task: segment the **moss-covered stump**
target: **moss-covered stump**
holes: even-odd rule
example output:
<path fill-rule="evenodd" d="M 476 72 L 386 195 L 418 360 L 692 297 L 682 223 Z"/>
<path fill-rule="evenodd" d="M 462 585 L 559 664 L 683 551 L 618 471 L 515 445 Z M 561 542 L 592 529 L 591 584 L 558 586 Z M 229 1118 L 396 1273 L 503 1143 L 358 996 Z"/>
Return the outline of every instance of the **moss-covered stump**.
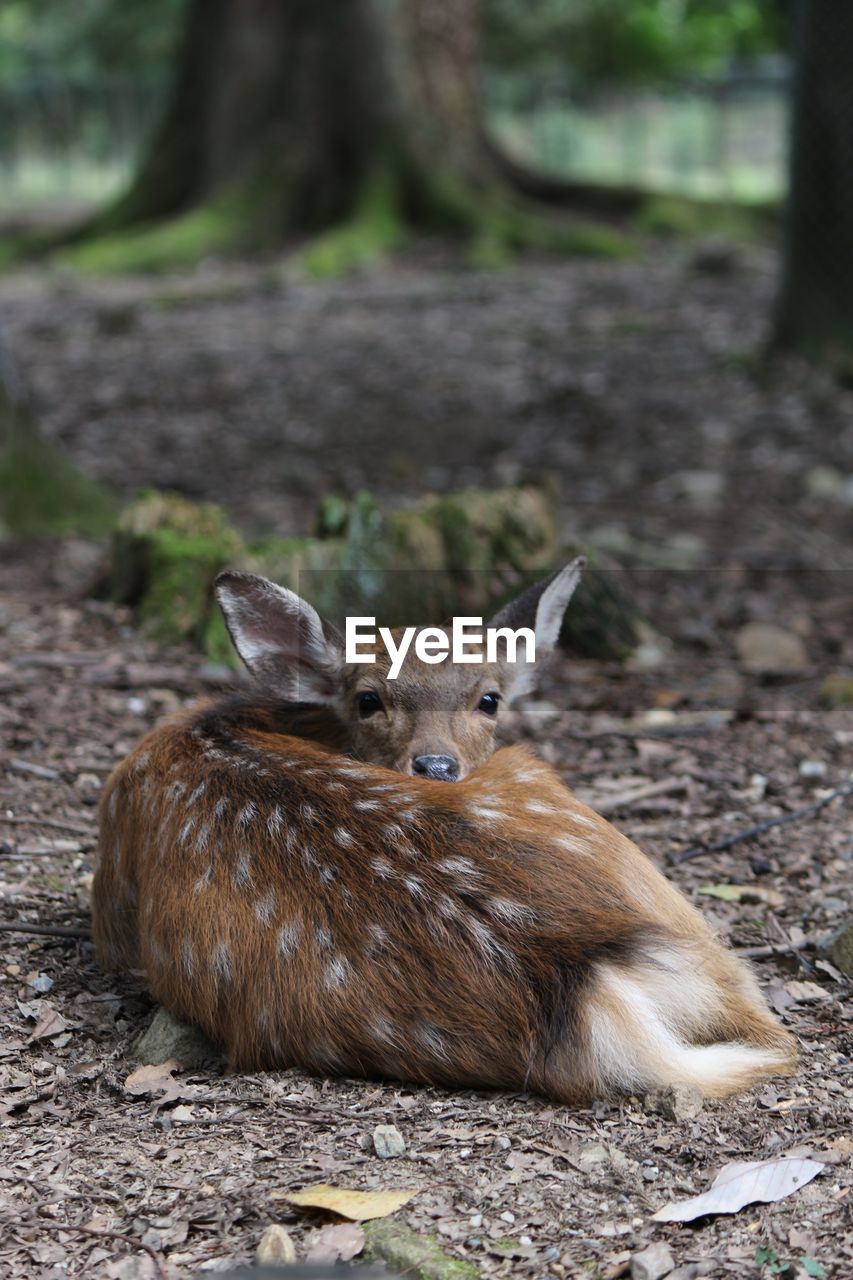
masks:
<path fill-rule="evenodd" d="M 578 551 L 559 547 L 553 502 L 546 492 L 532 485 L 493 491 L 465 490 L 424 500 L 411 510 L 383 511 L 367 493 L 348 501 L 332 497 L 322 504 L 313 536 L 274 538 L 247 547 L 219 507 L 192 503 L 178 495 L 147 494 L 125 511 L 115 536 L 111 596 L 136 605 L 146 629 L 164 640 L 195 640 L 216 661 L 231 660 L 230 643 L 213 598 L 213 579 L 225 565 L 257 572 L 297 591 L 333 620 L 352 613 L 376 617 L 389 626 L 444 619 L 454 614 L 487 617 L 507 599 Z M 591 567 L 565 624 L 563 643 L 584 656 L 626 657 L 639 642 L 639 618 L 611 573 Z"/>
<path fill-rule="evenodd" d="M 142 625 L 164 643 L 189 639 L 203 644 L 214 609 L 213 582 L 221 569 L 240 560 L 246 554 L 242 540 L 221 509 L 211 504 L 196 504 L 176 494 L 148 493 L 124 510 L 114 533 L 110 593 L 113 600 L 136 605 Z"/>

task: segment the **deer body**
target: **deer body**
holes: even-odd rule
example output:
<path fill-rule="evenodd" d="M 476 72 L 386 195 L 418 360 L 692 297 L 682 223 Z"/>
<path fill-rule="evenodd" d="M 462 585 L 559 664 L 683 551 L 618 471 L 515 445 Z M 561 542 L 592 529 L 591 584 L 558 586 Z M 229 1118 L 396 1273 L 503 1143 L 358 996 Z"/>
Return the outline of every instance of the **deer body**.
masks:
<path fill-rule="evenodd" d="M 520 747 L 500 749 L 452 785 L 438 776 L 410 776 L 352 755 L 341 716 L 295 706 L 279 694 L 253 692 L 189 709 L 150 733 L 111 776 L 102 801 L 100 851 L 93 892 L 93 925 L 98 956 L 104 967 L 145 969 L 151 993 L 167 1008 L 225 1045 L 235 1070 L 299 1066 L 315 1071 L 396 1078 L 459 1087 L 527 1088 L 565 1102 L 680 1082 L 695 1084 L 709 1096 L 724 1095 L 791 1066 L 791 1040 L 769 1014 L 749 970 L 718 942 L 700 915 L 627 838 L 571 795 L 551 768 Z"/>

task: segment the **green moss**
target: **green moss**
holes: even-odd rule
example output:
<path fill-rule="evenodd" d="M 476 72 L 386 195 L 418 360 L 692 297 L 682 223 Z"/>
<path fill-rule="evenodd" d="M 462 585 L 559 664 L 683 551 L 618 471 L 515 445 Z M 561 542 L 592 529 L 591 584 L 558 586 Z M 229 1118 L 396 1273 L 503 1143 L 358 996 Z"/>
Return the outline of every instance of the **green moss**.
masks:
<path fill-rule="evenodd" d="M 320 235 L 300 254 L 299 261 L 308 274 L 319 279 L 335 278 L 354 270 L 368 266 L 399 247 L 406 234 L 399 206 L 397 185 L 389 170 L 377 173 L 369 182 L 351 220 Z"/>
<path fill-rule="evenodd" d="M 149 585 L 139 604 L 139 619 L 151 635 L 164 642 L 173 642 L 189 639 L 200 640 L 204 638 L 207 622 L 213 608 L 212 585 L 216 576 L 229 562 L 230 556 L 220 540 L 199 536 L 188 536 L 164 528 L 152 534 L 149 544 Z"/>
<path fill-rule="evenodd" d="M 0 456 L 0 523 L 14 533 L 32 536 L 74 533 L 90 536 L 100 536 L 108 533 L 115 523 L 118 508 L 111 496 L 97 483 L 79 472 L 57 451 L 34 431 L 23 426 L 12 426 L 7 447 Z"/>
<path fill-rule="evenodd" d="M 97 237 L 58 251 L 55 260 L 78 271 L 91 274 L 150 273 L 191 266 L 208 254 L 225 252 L 238 246 L 241 222 L 227 206 L 217 204 L 200 208 L 168 221 Z"/>
<path fill-rule="evenodd" d="M 473 1262 L 450 1257 L 444 1253 L 435 1235 L 416 1233 L 398 1221 L 391 1219 L 381 1219 L 363 1223 L 366 1240 L 365 1256 L 367 1260 L 385 1261 L 389 1268 L 414 1280 L 477 1280 L 480 1270 Z"/>
<path fill-rule="evenodd" d="M 776 204 L 748 204 L 696 199 L 678 196 L 651 196 L 642 204 L 636 216 L 635 223 L 638 230 L 652 234 L 681 236 L 686 238 L 719 235 L 738 242 L 750 243 L 766 238 L 778 213 Z"/>

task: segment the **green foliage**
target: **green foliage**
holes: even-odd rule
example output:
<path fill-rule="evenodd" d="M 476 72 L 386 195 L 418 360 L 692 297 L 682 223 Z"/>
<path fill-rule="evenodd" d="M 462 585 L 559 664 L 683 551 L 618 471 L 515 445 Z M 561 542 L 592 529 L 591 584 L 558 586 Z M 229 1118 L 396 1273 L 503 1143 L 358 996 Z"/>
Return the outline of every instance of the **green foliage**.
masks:
<path fill-rule="evenodd" d="M 195 265 L 206 255 L 225 251 L 235 247 L 245 230 L 240 219 L 229 209 L 216 205 L 207 205 L 165 222 L 96 237 L 61 251 L 55 255 L 55 261 L 83 273 L 98 275 L 129 273 L 154 273 Z"/>
<path fill-rule="evenodd" d="M 175 46 L 186 5 L 182 0 L 55 0 L 5 0 L 0 9 L 0 81 L 60 73 L 65 78 L 84 80 L 106 70 L 157 73 L 165 71 Z"/>
<path fill-rule="evenodd" d="M 570 5 L 563 0 L 492 0 L 486 9 L 485 56 L 486 64 L 501 67 L 551 66 L 555 71 L 568 72 L 578 87 L 642 81 L 662 81 L 684 74 L 712 74 L 732 59 L 778 50 L 782 43 L 782 5 L 775 0 L 729 0 L 721 5 L 717 0 L 576 0 Z"/>
<path fill-rule="evenodd" d="M 399 246 L 404 236 L 404 226 L 399 208 L 397 187 L 390 172 L 380 172 L 368 183 L 354 215 L 351 220 L 318 236 L 301 255 L 302 265 L 312 277 L 324 279 L 338 277 L 356 269 L 368 266 Z"/>

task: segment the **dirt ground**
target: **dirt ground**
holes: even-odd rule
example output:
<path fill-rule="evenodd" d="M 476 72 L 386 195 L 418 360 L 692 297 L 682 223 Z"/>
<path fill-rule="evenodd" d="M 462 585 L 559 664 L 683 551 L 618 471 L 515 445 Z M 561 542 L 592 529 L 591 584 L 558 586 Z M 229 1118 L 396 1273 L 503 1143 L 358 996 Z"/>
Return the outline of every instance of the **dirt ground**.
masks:
<path fill-rule="evenodd" d="M 251 1256 L 266 1225 L 283 1223 L 303 1257 L 326 1218 L 287 1205 L 280 1195 L 310 1182 L 418 1191 L 397 1218 L 488 1276 L 620 1277 L 648 1244 L 665 1242 L 688 1276 L 851 1276 L 851 986 L 820 946 L 851 914 L 852 796 L 817 804 L 853 774 L 853 710 L 831 691 L 853 675 L 853 456 L 853 394 L 791 363 L 766 369 L 755 360 L 772 296 L 775 262 L 770 251 L 752 251 L 724 275 L 697 272 L 684 249 L 626 264 L 529 262 L 501 273 L 476 275 L 415 258 L 346 282 L 307 285 L 264 267 L 208 268 L 190 277 L 93 283 L 27 273 L 3 282 L 5 335 L 31 387 L 37 417 L 75 460 L 127 495 L 153 484 L 224 502 L 244 529 L 290 531 L 307 527 L 318 495 L 367 488 L 394 503 L 465 483 L 498 484 L 545 472 L 556 477 L 564 533 L 607 547 L 662 641 L 631 667 L 562 658 L 510 729 L 550 758 L 576 792 L 614 818 L 755 964 L 770 1003 L 801 1044 L 800 1074 L 673 1121 L 636 1099 L 571 1111 L 535 1098 L 309 1078 L 295 1071 L 232 1078 L 219 1070 L 178 1072 L 171 1099 L 126 1091 L 131 1045 L 154 1011 L 138 979 L 99 973 L 85 935 L 99 788 L 110 769 L 157 718 L 216 683 L 197 653 L 153 647 L 124 610 L 90 599 L 86 589 L 101 549 L 72 541 L 59 548 L 0 544 L 0 918 L 69 932 L 67 937 L 0 931 L 0 1274 L 13 1280 L 67 1277 L 143 1280 L 163 1274 L 145 1244 L 177 1280 Z M 704 1190 L 725 1163 L 806 1154 L 825 1164 L 816 1180 L 783 1201 L 685 1225 L 653 1223 L 655 1209 Z M 760 621 L 781 627 L 794 651 L 784 675 L 754 670 L 743 660 L 743 627 Z M 810 806 L 808 814 L 720 851 L 672 866 L 674 856 Z M 371 1141 L 376 1124 L 396 1124 L 406 1143 L 404 1156 L 380 1161 Z"/>

